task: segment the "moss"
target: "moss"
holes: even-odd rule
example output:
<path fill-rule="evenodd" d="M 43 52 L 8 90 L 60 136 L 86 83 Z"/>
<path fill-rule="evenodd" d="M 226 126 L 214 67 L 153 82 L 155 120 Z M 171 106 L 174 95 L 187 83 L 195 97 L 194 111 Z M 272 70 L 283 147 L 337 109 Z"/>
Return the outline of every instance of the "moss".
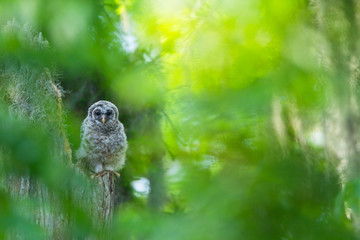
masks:
<path fill-rule="evenodd" d="M 56 77 L 56 71 L 47 66 L 42 63 L 34 61 L 32 58 L 24 58 L 23 55 L 15 54 L 11 56 L 7 56 L 7 61 L 0 63 L 0 76 L 1 80 L 0 89 L 0 104 L 6 107 L 10 118 L 18 118 L 24 121 L 46 129 L 54 141 L 56 148 L 53 152 L 58 156 L 62 156 L 62 158 L 69 158 L 69 154 L 65 153 L 70 151 L 64 129 L 63 117 L 63 111 L 61 105 L 61 97 L 64 93 L 59 81 Z M 20 48 L 19 53 L 23 49 L 25 53 L 29 48 L 33 56 L 40 55 L 45 51 L 50 48 L 48 41 L 42 37 L 42 33 L 37 33 L 27 24 L 21 25 L 14 20 L 8 22 L 5 26 L 1 28 L 1 41 L 3 43 L 10 39 L 18 44 Z"/>

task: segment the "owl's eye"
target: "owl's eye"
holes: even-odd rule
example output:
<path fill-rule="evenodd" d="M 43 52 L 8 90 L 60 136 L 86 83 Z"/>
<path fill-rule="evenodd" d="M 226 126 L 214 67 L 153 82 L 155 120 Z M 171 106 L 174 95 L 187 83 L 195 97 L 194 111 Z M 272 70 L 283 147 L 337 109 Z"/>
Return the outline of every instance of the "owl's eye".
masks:
<path fill-rule="evenodd" d="M 112 111 L 111 110 L 107 110 L 106 114 L 107 116 L 111 116 L 112 115 Z"/>
<path fill-rule="evenodd" d="M 98 110 L 96 112 L 95 110 L 95 115 L 98 116 L 102 113 Z"/>

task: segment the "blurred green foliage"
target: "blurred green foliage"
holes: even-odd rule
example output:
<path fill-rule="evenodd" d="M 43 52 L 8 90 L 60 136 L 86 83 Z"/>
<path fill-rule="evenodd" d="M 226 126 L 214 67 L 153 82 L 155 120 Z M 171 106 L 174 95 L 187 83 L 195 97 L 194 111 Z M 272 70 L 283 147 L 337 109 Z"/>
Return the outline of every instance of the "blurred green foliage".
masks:
<path fill-rule="evenodd" d="M 100 1 L 60 0 L 1 0 L 0 8 L 0 238 L 53 239 L 169 239 L 359 239 L 359 163 L 359 120 L 358 107 L 360 58 L 358 22 L 360 5 L 356 1 L 296 0 L 196 0 L 106 0 Z M 129 148 L 126 166 L 121 172 L 121 179 L 117 181 L 114 220 L 108 228 L 98 229 L 85 202 L 77 202 L 77 188 L 84 187 L 88 192 L 93 191 L 88 181 L 71 168 L 71 157 L 65 147 L 68 139 L 73 153 L 80 145 L 80 123 L 86 116 L 88 106 L 100 99 L 110 100 L 117 105 L 129 139 Z M 45 223 L 35 213 L 31 209 L 52 209 L 56 223 Z M 72 221 L 59 232 L 50 232 L 45 226 Z M 35 187 L 24 194 L 23 181 L 36 182 Z M 63 109 L 58 108 L 57 88 L 62 93 Z M 41 193 L 50 195 L 51 202 L 43 203 Z"/>

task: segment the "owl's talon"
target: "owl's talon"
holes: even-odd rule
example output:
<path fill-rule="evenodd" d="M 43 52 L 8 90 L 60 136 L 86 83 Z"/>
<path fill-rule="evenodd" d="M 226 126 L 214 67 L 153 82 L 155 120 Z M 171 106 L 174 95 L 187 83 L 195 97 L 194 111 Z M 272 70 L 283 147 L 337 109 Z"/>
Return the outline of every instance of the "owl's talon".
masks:
<path fill-rule="evenodd" d="M 114 174 L 115 175 L 119 178 L 120 178 L 120 174 L 118 172 L 114 171 L 112 171 Z"/>
<path fill-rule="evenodd" d="M 94 173 L 90 175 L 92 180 L 93 178 L 98 177 L 100 177 L 98 176 L 102 177 L 106 175 L 108 173 L 113 173 L 115 178 L 115 175 L 118 179 L 120 176 L 120 174 L 118 172 L 110 170 L 103 170 L 103 171 L 96 173 Z"/>
<path fill-rule="evenodd" d="M 91 179 L 94 179 L 96 177 L 100 177 L 98 176 L 103 177 L 106 173 L 106 171 L 103 171 L 99 172 L 90 174 Z"/>
<path fill-rule="evenodd" d="M 94 172 L 91 172 L 90 174 L 90 178 L 93 179 L 96 177 L 98 177 L 101 172 L 96 172 L 98 173 Z"/>
<path fill-rule="evenodd" d="M 103 173 L 104 171 L 106 175 L 107 171 L 109 173 L 113 173 L 114 174 L 114 178 L 116 176 L 118 179 L 120 176 L 121 175 L 117 172 L 112 170 L 104 170 Z"/>

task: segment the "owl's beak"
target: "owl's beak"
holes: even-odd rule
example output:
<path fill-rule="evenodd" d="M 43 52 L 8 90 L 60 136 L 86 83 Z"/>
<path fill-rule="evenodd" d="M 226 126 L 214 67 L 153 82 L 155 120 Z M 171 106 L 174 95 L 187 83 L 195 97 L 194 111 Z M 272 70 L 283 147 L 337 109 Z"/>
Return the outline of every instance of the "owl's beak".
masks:
<path fill-rule="evenodd" d="M 102 123 L 104 126 L 105 122 L 105 116 L 103 114 L 102 119 Z"/>

